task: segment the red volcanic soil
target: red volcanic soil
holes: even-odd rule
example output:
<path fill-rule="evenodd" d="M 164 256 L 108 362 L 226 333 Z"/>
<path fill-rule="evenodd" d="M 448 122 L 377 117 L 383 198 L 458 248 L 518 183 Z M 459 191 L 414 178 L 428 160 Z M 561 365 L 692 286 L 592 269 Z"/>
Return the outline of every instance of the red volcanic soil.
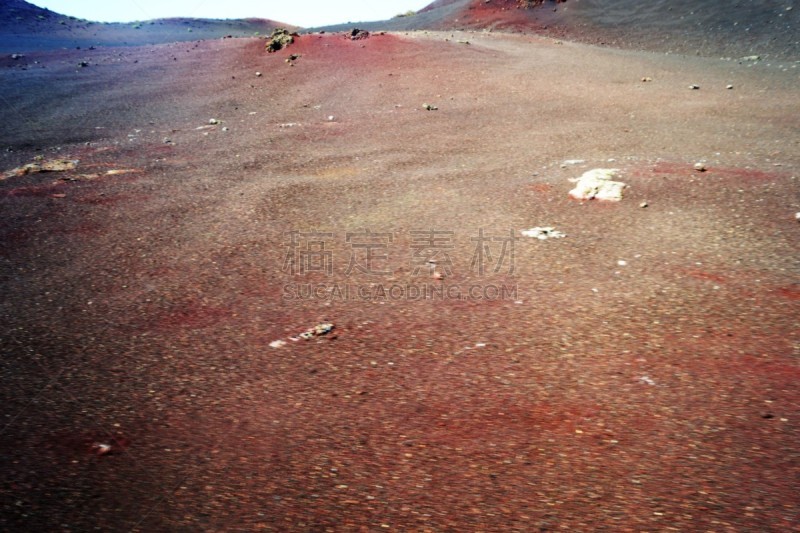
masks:
<path fill-rule="evenodd" d="M 381 22 L 359 23 L 359 27 L 388 30 L 467 30 L 535 33 L 594 44 L 641 50 L 738 59 L 755 55 L 770 60 L 800 60 L 800 25 L 798 12 L 792 2 L 774 1 L 733 3 L 708 0 L 572 0 L 536 2 L 526 9 L 520 0 L 437 0 L 413 16 L 404 16 Z"/>
<path fill-rule="evenodd" d="M 797 531 L 800 417 L 798 312 L 798 90 L 796 73 L 772 66 L 611 50 L 538 37 L 487 33 L 381 34 L 353 42 L 345 34 L 303 35 L 289 49 L 267 55 L 263 39 L 223 40 L 95 50 L 83 68 L 84 50 L 36 51 L 0 70 L 0 170 L 5 172 L 40 157 L 80 160 L 75 171 L 7 177 L 0 185 L 0 530 L 253 531 Z M 570 200 L 571 180 L 591 168 L 616 168 L 629 187 L 620 203 Z M 567 237 L 540 241 L 519 233 L 534 226 L 553 226 Z M 289 339 L 325 321 L 336 325 L 329 334 L 298 342 Z"/>

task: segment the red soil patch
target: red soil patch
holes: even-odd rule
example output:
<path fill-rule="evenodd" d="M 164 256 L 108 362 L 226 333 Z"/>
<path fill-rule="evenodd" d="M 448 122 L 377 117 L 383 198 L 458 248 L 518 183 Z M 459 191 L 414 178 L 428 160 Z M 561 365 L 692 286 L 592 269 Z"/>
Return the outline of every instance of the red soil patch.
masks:
<path fill-rule="evenodd" d="M 149 197 L 142 195 L 123 194 L 107 195 L 94 194 L 96 195 L 77 197 L 75 201 L 83 204 L 103 206 L 108 205 L 114 205 L 121 202 L 138 201 L 146 200 Z"/>
<path fill-rule="evenodd" d="M 64 192 L 60 189 L 66 184 L 62 183 L 57 183 L 53 184 L 23 186 L 13 188 L 6 191 L 0 192 L 0 198 L 41 198 L 50 197 L 54 194 Z"/>
<path fill-rule="evenodd" d="M 654 165 L 649 171 L 645 170 L 634 171 L 635 175 L 644 176 L 655 174 L 662 176 L 705 177 L 716 177 L 738 182 L 767 182 L 779 178 L 786 177 L 786 173 L 770 172 L 746 168 L 730 167 L 723 167 L 707 166 L 706 170 L 702 172 L 695 170 L 692 163 L 660 162 Z"/>
<path fill-rule="evenodd" d="M 121 433 L 89 432 L 76 434 L 64 432 L 58 432 L 47 437 L 41 444 L 45 448 L 61 453 L 84 455 L 84 454 L 97 455 L 112 455 L 122 453 L 131 445 L 132 441 L 128 436 Z M 106 451 L 97 445 L 105 445 L 109 447 Z"/>
<path fill-rule="evenodd" d="M 800 286 L 796 285 L 790 285 L 792 286 L 782 287 L 776 290 L 777 294 L 784 298 L 795 301 L 800 300 Z"/>
<path fill-rule="evenodd" d="M 546 194 L 552 192 L 554 187 L 550 184 L 532 184 L 528 185 L 528 189 L 538 194 Z"/>
<path fill-rule="evenodd" d="M 295 42 L 287 47 L 266 57 L 267 61 L 279 59 L 283 61 L 291 55 L 295 54 L 300 56 L 296 61 L 298 67 L 302 67 L 303 61 L 316 60 L 330 60 L 335 58 L 337 70 L 351 63 L 358 63 L 363 65 L 365 60 L 373 61 L 378 60 L 388 66 L 397 58 L 401 49 L 407 51 L 424 49 L 420 44 L 402 38 L 393 34 L 387 34 L 379 32 L 371 33 L 368 39 L 350 40 L 349 33 L 339 33 L 301 35 L 295 38 Z M 258 55 L 263 53 L 259 42 Z M 366 53 L 353 53 L 357 50 L 361 50 Z M 357 84 L 358 80 L 354 78 L 353 83 Z"/>
<path fill-rule="evenodd" d="M 718 283 L 726 283 L 728 279 L 720 275 L 697 269 L 691 269 L 689 270 L 684 270 L 684 274 L 692 278 L 704 281 L 708 281 Z"/>
<path fill-rule="evenodd" d="M 432 28 L 437 29 L 463 28 L 474 29 L 489 29 L 511 31 L 534 31 L 547 28 L 553 21 L 553 7 L 546 2 L 542 5 L 525 8 L 516 0 L 473 0 L 465 5 L 464 9 L 447 18 L 442 18 L 432 23 Z M 435 2 L 419 12 L 424 13 L 433 11 L 439 7 L 444 7 L 457 2 Z"/>
<path fill-rule="evenodd" d="M 149 319 L 144 329 L 155 329 L 161 331 L 167 331 L 177 329 L 201 329 L 213 326 L 218 326 L 225 319 L 231 316 L 232 312 L 228 309 L 205 305 L 195 299 L 176 306 Z"/>

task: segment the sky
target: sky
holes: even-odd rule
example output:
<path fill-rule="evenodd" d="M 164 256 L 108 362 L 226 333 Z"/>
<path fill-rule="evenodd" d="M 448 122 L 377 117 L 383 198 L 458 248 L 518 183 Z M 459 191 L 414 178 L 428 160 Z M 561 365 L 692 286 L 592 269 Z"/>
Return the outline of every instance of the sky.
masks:
<path fill-rule="evenodd" d="M 419 10 L 434 0 L 111 0 L 27 0 L 33 4 L 66 15 L 95 21 L 114 22 L 125 22 L 172 17 L 217 18 L 244 18 L 251 17 L 266 18 L 293 25 L 307 27 L 362 21 L 383 20 L 411 10 Z"/>

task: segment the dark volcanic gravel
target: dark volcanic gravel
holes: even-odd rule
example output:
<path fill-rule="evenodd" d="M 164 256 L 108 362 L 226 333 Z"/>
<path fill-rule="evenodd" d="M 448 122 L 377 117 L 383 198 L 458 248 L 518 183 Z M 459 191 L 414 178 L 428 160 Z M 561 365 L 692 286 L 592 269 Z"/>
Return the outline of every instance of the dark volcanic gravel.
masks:
<path fill-rule="evenodd" d="M 347 39 L 343 34 L 307 35 L 283 52 L 267 55 L 262 40 L 225 40 L 97 51 L 85 68 L 81 51 L 35 52 L 0 72 L 0 167 L 4 172 L 42 157 L 80 160 L 76 171 L 8 177 L 0 184 L 0 529 L 24 531 L 551 531 L 798 531 L 800 298 L 798 278 L 798 94 L 796 69 L 602 49 L 536 37 L 446 32 Z M 616 168 L 629 189 L 619 203 L 570 200 L 571 179 L 592 168 Z M 380 289 L 422 285 L 477 289 L 480 296 L 505 286 L 504 298 L 421 300 Z M 435 279 L 427 268 L 424 231 L 453 247 L 438 249 Z M 519 233 L 534 226 L 553 226 L 567 236 L 539 241 Z M 327 334 L 294 343 L 290 337 L 326 321 L 336 326 Z M 370 297 L 344 300 L 344 285 Z M 470 268 L 481 250 L 485 272 Z M 290 256 L 292 231 L 300 244 Z"/>

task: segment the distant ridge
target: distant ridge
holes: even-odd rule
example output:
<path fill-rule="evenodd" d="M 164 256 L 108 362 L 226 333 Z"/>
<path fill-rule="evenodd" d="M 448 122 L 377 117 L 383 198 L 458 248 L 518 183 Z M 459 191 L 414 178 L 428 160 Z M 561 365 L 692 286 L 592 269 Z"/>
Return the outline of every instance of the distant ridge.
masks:
<path fill-rule="evenodd" d="M 268 34 L 277 27 L 296 29 L 292 26 L 267 19 L 253 18 L 228 20 L 183 18 L 160 19 L 130 23 L 100 23 L 67 16 L 42 8 L 21 0 L 0 0 L 0 52 L 13 53 L 37 50 L 97 46 L 133 46 L 171 42 L 221 38 L 226 36 L 245 37 Z"/>

